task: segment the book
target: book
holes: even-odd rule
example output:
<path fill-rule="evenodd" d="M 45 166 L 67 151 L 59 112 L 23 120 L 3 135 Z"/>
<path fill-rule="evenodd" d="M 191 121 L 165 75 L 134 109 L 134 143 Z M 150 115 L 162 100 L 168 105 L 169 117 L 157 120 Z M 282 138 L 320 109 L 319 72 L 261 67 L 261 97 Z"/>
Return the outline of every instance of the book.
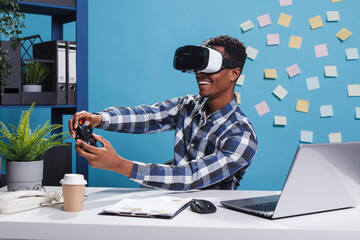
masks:
<path fill-rule="evenodd" d="M 124 199 L 113 205 L 102 210 L 104 211 L 99 214 L 102 215 L 117 215 L 121 216 L 142 217 L 146 217 L 165 218 L 170 219 L 174 217 L 179 213 L 189 206 L 192 198 L 182 198 L 170 196 L 158 196 L 160 197 L 140 198 L 133 198 L 129 197 Z"/>

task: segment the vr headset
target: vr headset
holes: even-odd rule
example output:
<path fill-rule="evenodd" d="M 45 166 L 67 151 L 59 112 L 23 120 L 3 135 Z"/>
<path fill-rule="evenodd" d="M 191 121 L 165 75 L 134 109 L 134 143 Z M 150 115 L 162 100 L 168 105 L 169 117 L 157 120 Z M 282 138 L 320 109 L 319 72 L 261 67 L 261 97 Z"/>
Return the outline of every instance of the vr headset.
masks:
<path fill-rule="evenodd" d="M 235 60 L 224 57 L 222 53 L 215 49 L 206 46 L 202 46 L 186 45 L 177 49 L 174 56 L 174 60 L 173 64 L 174 68 L 183 72 L 194 73 L 215 73 L 219 71 L 224 68 L 242 68 L 241 63 Z"/>

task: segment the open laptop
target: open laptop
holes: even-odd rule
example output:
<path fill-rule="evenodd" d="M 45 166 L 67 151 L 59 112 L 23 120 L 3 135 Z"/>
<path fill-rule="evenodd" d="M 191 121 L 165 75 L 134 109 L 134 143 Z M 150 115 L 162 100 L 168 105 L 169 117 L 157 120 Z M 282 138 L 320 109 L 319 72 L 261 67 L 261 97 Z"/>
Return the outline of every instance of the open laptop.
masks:
<path fill-rule="evenodd" d="M 297 150 L 283 188 L 280 195 L 275 195 L 235 200 L 221 201 L 222 205 L 229 208 L 269 219 L 274 219 L 305 214 L 355 207 L 360 203 L 360 142 L 350 142 L 346 143 L 332 143 L 320 144 L 300 145 Z"/>

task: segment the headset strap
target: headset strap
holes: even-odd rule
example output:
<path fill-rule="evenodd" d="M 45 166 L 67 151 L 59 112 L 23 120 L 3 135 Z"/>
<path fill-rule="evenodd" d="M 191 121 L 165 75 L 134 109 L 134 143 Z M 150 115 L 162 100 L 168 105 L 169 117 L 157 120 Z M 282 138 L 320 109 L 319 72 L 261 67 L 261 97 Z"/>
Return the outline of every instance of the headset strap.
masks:
<path fill-rule="evenodd" d="M 231 59 L 227 58 L 223 58 L 223 62 L 222 67 L 224 68 L 228 68 L 232 69 L 237 68 L 241 68 L 241 63 L 238 61 Z"/>

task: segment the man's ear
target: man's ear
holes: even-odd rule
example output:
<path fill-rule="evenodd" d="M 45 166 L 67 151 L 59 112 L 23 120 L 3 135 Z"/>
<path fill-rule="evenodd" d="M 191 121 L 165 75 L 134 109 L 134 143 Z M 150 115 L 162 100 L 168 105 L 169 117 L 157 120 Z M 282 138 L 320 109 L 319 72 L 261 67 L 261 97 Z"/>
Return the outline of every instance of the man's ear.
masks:
<path fill-rule="evenodd" d="M 234 68 L 236 69 L 232 69 L 231 74 L 231 82 L 235 82 L 234 81 L 236 82 L 239 77 L 241 73 L 241 69 L 239 68 Z"/>

